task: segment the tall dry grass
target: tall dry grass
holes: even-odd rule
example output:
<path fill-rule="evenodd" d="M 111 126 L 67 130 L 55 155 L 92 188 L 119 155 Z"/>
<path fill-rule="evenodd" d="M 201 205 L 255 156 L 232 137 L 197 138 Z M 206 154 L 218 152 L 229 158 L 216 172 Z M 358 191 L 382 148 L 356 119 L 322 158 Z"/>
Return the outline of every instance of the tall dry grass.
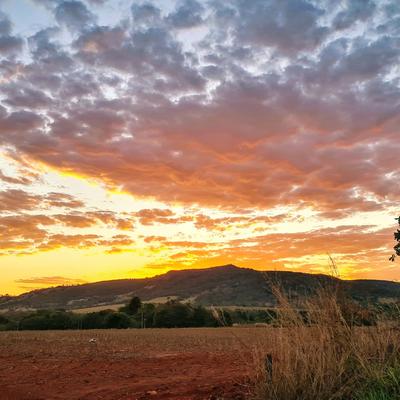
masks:
<path fill-rule="evenodd" d="M 336 287 L 322 288 L 311 298 L 307 299 L 302 306 L 302 311 L 294 307 L 279 287 L 275 285 L 274 292 L 278 302 L 278 314 L 274 331 L 266 341 L 266 346 L 261 341 L 255 352 L 255 373 L 253 398 L 260 400 L 383 400 L 400 399 L 400 333 L 397 328 L 381 322 L 372 327 L 355 326 L 352 321 L 354 306 Z"/>

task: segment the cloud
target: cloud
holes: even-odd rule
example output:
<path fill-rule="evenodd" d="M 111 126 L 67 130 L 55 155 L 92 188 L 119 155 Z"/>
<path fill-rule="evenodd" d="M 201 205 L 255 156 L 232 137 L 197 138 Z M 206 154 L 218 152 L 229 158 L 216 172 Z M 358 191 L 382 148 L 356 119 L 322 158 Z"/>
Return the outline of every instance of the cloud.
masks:
<path fill-rule="evenodd" d="M 76 198 L 71 195 L 64 193 L 51 192 L 46 195 L 45 200 L 47 204 L 51 207 L 63 207 L 71 209 L 84 207 L 84 203 L 80 200 Z"/>
<path fill-rule="evenodd" d="M 161 10 L 155 5 L 150 2 L 146 2 L 142 4 L 137 4 L 134 2 L 131 7 L 133 22 L 137 24 L 152 25 L 159 24 L 162 18 L 161 15 Z"/>
<path fill-rule="evenodd" d="M 334 27 L 339 30 L 346 29 L 353 25 L 355 23 L 359 21 L 365 21 L 372 16 L 376 8 L 374 1 L 356 0 L 348 0 L 345 2 L 345 10 L 339 12 L 335 17 L 333 21 Z"/>
<path fill-rule="evenodd" d="M 15 204 L 9 203 L 7 197 L 2 198 L 2 207 L 0 211 L 6 214 L 0 215 L 0 255 L 21 254 L 31 254 L 65 248 L 87 249 L 96 247 L 106 252 L 118 246 L 122 252 L 126 246 L 131 246 L 134 242 L 133 238 L 127 234 L 117 233 L 121 231 L 126 232 L 133 231 L 133 221 L 126 218 L 122 218 L 110 212 L 108 217 L 104 219 L 104 213 L 92 212 L 85 213 L 71 212 L 68 207 L 65 214 L 54 213 L 54 208 L 50 214 L 47 209 L 45 199 L 38 197 L 31 197 L 23 192 L 12 192 L 8 195 L 19 201 Z M 100 223 L 104 223 L 115 235 L 110 235 L 95 229 Z M 44 208 L 40 208 L 41 204 Z"/>
<path fill-rule="evenodd" d="M 237 0 L 233 2 L 234 7 L 221 7 L 222 2 L 216 2 L 218 14 L 222 14 L 223 18 L 227 20 L 226 16 L 230 14 L 228 21 L 232 24 L 232 31 L 236 39 L 240 43 L 248 45 L 253 45 L 266 46 L 279 49 L 279 51 L 288 54 L 296 53 L 300 51 L 313 49 L 322 42 L 328 33 L 328 28 L 320 23 L 320 19 L 324 14 L 324 10 L 315 6 L 311 2 L 302 0 L 294 2 L 289 0 L 283 0 L 278 3 L 272 0 L 255 0 L 250 3 L 244 0 Z"/>
<path fill-rule="evenodd" d="M 18 52 L 22 50 L 23 45 L 23 41 L 21 38 L 12 35 L 12 24 L 9 18 L 5 14 L 0 11 L 0 55 L 6 55 Z"/>
<path fill-rule="evenodd" d="M 224 261 L 230 260 L 239 265 L 262 269 L 299 270 L 316 273 L 330 273 L 329 269 L 328 254 L 332 255 L 339 267 L 339 271 L 343 277 L 356 276 L 365 272 L 364 267 L 373 270 L 387 258 L 388 247 L 387 238 L 390 233 L 390 229 L 377 230 L 369 226 L 340 226 L 335 228 L 318 229 L 311 232 L 287 233 L 272 233 L 264 235 L 253 236 L 245 239 L 234 239 L 226 243 L 217 242 L 173 241 L 156 238 L 155 241 L 171 249 L 170 257 L 165 257 L 161 262 L 153 264 L 152 268 L 175 268 L 200 267 L 220 265 Z"/>
<path fill-rule="evenodd" d="M 67 1 L 63 1 L 56 7 L 54 12 L 56 20 L 60 25 L 64 25 L 72 30 L 80 30 L 87 26 L 91 24 L 95 21 L 95 17 L 82 2 L 74 0 L 69 0 Z"/>
<path fill-rule="evenodd" d="M 22 210 L 26 210 L 35 209 L 39 205 L 42 200 L 40 196 L 36 196 L 28 193 L 22 190 L 16 189 L 10 189 L 12 190 L 0 191 L 0 211 L 4 211 L 13 212 Z"/>
<path fill-rule="evenodd" d="M 42 108 L 50 106 L 52 100 L 42 92 L 31 88 L 24 88 L 16 87 L 11 85 L 4 90 L 4 95 L 7 96 L 3 103 L 14 107 L 29 108 L 33 109 L 36 108 Z"/>
<path fill-rule="evenodd" d="M 84 203 L 70 195 L 62 193 L 51 192 L 45 195 L 33 194 L 21 189 L 9 189 L 0 191 L 0 212 L 16 212 L 24 210 L 33 211 L 48 207 L 60 207 L 70 209 L 79 208 L 84 206 Z M 17 178 L 12 178 L 6 177 L 5 181 L 9 183 L 16 184 L 22 183 L 26 186 L 27 182 L 25 180 L 21 180 Z"/>
<path fill-rule="evenodd" d="M 134 214 L 139 220 L 142 225 L 165 224 L 176 224 L 188 222 L 193 220 L 193 217 L 188 215 L 178 216 L 175 215 L 174 212 L 168 209 L 142 209 Z"/>
<path fill-rule="evenodd" d="M 21 176 L 16 177 L 5 175 L 0 169 L 0 180 L 7 183 L 22 185 L 27 185 L 31 183 L 32 183 L 32 181 L 29 177 Z"/>
<path fill-rule="evenodd" d="M 74 45 L 84 53 L 100 53 L 108 51 L 117 48 L 121 45 L 125 38 L 126 33 L 124 29 L 120 27 L 94 26 L 93 28 L 81 34 L 77 40 Z"/>
<path fill-rule="evenodd" d="M 90 227 L 96 224 L 96 221 L 93 221 L 93 220 L 82 215 L 66 214 L 68 215 L 55 215 L 54 218 L 58 221 L 67 226 L 81 228 Z"/>
<path fill-rule="evenodd" d="M 203 13 L 205 10 L 202 4 L 195 0 L 183 0 L 178 4 L 177 8 L 173 12 L 168 15 L 167 20 L 174 28 L 183 29 L 192 28 L 198 26 L 204 22 L 203 17 Z"/>

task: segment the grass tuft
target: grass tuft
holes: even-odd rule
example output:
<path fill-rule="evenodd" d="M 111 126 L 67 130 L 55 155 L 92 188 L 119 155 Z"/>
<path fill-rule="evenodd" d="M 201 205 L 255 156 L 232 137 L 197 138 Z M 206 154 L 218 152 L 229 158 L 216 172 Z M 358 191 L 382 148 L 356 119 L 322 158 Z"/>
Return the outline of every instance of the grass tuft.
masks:
<path fill-rule="evenodd" d="M 397 328 L 381 321 L 374 326 L 356 326 L 358 308 L 334 287 L 322 288 L 300 306 L 294 306 L 279 287 L 275 286 L 274 290 L 279 306 L 273 334 L 269 329 L 270 336 L 258 345 L 255 354 L 254 400 L 389 400 L 400 399 L 400 333 Z"/>

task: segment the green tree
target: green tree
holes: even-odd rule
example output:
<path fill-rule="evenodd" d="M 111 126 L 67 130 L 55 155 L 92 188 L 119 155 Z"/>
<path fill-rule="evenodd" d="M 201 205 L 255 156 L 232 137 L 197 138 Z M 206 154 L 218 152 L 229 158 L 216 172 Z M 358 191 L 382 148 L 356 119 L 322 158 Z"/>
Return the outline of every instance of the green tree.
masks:
<path fill-rule="evenodd" d="M 85 329 L 102 329 L 106 327 L 105 321 L 108 316 L 109 315 L 114 312 L 111 310 L 103 310 L 99 312 L 94 312 L 85 314 L 82 319 L 81 324 L 82 328 Z"/>
<path fill-rule="evenodd" d="M 105 328 L 114 329 L 125 329 L 130 327 L 131 323 L 129 316 L 127 314 L 119 312 L 115 312 L 108 315 L 105 320 Z"/>
<path fill-rule="evenodd" d="M 9 319 L 4 316 L 0 314 L 0 331 L 1 331 L 9 330 L 11 328 L 11 324 L 9 320 Z"/>
<path fill-rule="evenodd" d="M 71 329 L 75 326 L 73 326 L 71 314 L 63 311 L 56 311 L 40 310 L 23 318 L 20 322 L 20 330 L 62 330 Z"/>
<path fill-rule="evenodd" d="M 211 327 L 218 326 L 218 322 L 214 317 L 210 311 L 205 308 L 201 306 L 197 306 L 193 308 L 192 317 L 192 326 L 197 327 Z"/>
<path fill-rule="evenodd" d="M 126 307 L 124 311 L 128 314 L 131 315 L 136 315 L 140 309 L 141 309 L 142 305 L 140 298 L 136 296 L 134 296 L 129 302 Z"/>
<path fill-rule="evenodd" d="M 142 328 L 149 328 L 153 326 L 153 322 L 154 318 L 155 308 L 154 304 L 146 303 L 141 305 L 143 306 L 140 308 L 140 312 L 137 313 L 131 317 L 133 323 L 132 324 L 133 327 Z"/>
<path fill-rule="evenodd" d="M 154 326 L 157 327 L 173 328 L 176 327 L 187 327 L 191 326 L 192 322 L 192 309 L 188 305 L 174 301 L 171 301 L 164 304 L 157 306 L 154 315 Z"/>
<path fill-rule="evenodd" d="M 46 318 L 45 316 L 36 314 L 37 315 L 31 315 L 24 318 L 20 321 L 19 328 L 21 330 L 44 330 L 48 329 L 47 324 Z"/>

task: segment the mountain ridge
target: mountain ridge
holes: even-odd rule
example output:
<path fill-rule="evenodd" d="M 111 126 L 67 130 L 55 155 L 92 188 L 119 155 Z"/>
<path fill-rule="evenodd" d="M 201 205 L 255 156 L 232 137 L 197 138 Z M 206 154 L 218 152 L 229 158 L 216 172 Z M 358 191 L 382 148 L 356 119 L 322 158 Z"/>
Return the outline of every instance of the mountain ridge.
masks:
<path fill-rule="evenodd" d="M 98 306 L 124 303 L 133 295 L 137 295 L 145 301 L 157 299 L 177 298 L 183 301 L 190 301 L 204 305 L 235 306 L 273 306 L 275 301 L 271 289 L 271 282 L 279 283 L 283 290 L 294 299 L 309 295 L 319 287 L 331 283 L 335 283 L 355 299 L 377 301 L 384 299 L 395 301 L 400 300 L 400 283 L 381 280 L 345 280 L 322 274 L 311 274 L 302 272 L 284 271 L 260 271 L 249 268 L 243 268 L 230 264 L 221 266 L 208 268 L 181 270 L 171 270 L 165 273 L 150 278 L 109 280 L 70 286 L 59 286 L 43 289 L 39 289 L 0 301 L 0 309 L 24 309 L 57 308 L 74 309 Z"/>

